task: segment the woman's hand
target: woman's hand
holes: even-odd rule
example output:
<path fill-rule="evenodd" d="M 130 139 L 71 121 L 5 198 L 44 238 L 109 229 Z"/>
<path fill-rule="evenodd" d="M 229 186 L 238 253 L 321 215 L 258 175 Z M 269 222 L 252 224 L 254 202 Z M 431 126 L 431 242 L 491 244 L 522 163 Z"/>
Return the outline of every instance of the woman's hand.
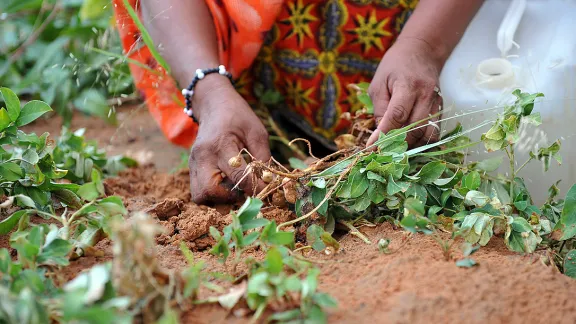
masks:
<path fill-rule="evenodd" d="M 441 69 L 441 63 L 434 59 L 431 48 L 426 42 L 416 39 L 399 39 L 384 56 L 380 63 L 368 91 L 374 103 L 374 112 L 377 124 L 377 128 L 368 141 L 368 145 L 373 144 L 378 138 L 380 132 L 386 133 L 393 129 L 397 129 L 424 119 L 438 112 L 442 103 L 439 93 L 439 76 Z M 410 130 L 407 135 L 407 142 L 411 147 L 423 145 L 437 140 L 439 133 L 435 127 L 429 126 Z"/>
<path fill-rule="evenodd" d="M 234 168 L 228 164 L 230 159 L 237 156 L 244 147 L 256 158 L 267 162 L 270 158 L 270 152 L 267 131 L 245 100 L 239 95 L 226 78 L 216 75 L 209 75 L 198 84 L 193 100 L 193 110 L 200 124 L 197 138 L 192 148 L 189 163 L 192 199 L 196 203 L 222 203 L 231 202 L 240 198 L 239 191 L 230 191 L 242 179 L 247 164 L 242 159 L 242 166 Z M 253 187 L 250 175 L 249 175 L 237 187 L 252 195 Z M 260 182 L 255 185 L 258 190 L 262 189 L 264 184 Z"/>

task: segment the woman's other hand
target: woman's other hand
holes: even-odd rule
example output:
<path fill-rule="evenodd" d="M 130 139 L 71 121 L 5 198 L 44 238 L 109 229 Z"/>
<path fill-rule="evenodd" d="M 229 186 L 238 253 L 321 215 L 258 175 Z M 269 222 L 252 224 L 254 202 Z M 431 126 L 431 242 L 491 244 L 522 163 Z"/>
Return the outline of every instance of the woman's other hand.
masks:
<path fill-rule="evenodd" d="M 464 33 L 468 25 L 482 4 L 484 0 L 420 0 L 395 43 L 384 56 L 380 63 L 375 76 L 369 88 L 369 93 L 374 103 L 375 116 L 378 123 L 377 129 L 368 141 L 368 145 L 372 145 L 378 138 L 380 132 L 387 132 L 424 119 L 438 112 L 442 103 L 439 94 L 439 76 L 444 64 Z M 407 135 L 407 141 L 412 146 L 418 146 L 434 140 L 439 136 L 435 126 L 429 126 L 411 130 Z"/>
<path fill-rule="evenodd" d="M 368 145 L 373 144 L 378 138 L 380 132 L 386 133 L 390 131 L 425 119 L 439 111 L 441 104 L 441 98 L 439 94 L 439 76 L 441 68 L 437 60 L 432 59 L 430 46 L 421 40 L 413 39 L 399 39 L 384 56 L 370 85 L 369 92 L 374 104 L 374 112 L 377 124 L 377 128 L 368 141 Z M 410 146 L 419 146 L 437 140 L 439 133 L 435 126 L 416 128 L 408 132 L 407 141 Z"/>

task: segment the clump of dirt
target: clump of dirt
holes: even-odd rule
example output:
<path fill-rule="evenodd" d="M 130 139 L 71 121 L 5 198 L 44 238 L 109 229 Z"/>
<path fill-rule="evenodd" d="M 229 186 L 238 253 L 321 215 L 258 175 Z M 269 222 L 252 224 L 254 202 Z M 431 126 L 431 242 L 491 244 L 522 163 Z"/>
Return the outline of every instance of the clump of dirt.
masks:
<path fill-rule="evenodd" d="M 286 222 L 295 218 L 295 213 L 287 209 L 283 209 L 276 207 L 270 207 L 268 208 L 263 208 L 262 211 L 263 217 L 276 222 L 276 224 L 280 224 Z"/>
<path fill-rule="evenodd" d="M 202 250 L 207 248 L 215 243 L 209 234 L 210 227 L 213 226 L 220 230 L 230 222 L 230 217 L 221 214 L 213 208 L 191 204 L 186 204 L 181 200 L 172 198 L 168 198 L 161 202 L 146 210 L 149 214 L 158 218 L 160 224 L 164 227 L 165 231 L 157 239 L 157 243 L 162 245 L 173 244 L 187 243 L 188 247 L 194 250 Z"/>
<path fill-rule="evenodd" d="M 181 241 L 186 243 L 188 247 L 195 251 L 204 250 L 215 243 L 209 234 L 209 229 L 212 225 L 220 231 L 232 221 L 228 213 L 233 206 L 217 206 L 213 208 L 205 206 L 199 206 L 191 202 L 189 191 L 189 172 L 185 170 L 172 174 L 163 174 L 156 172 L 152 166 L 143 166 L 123 171 L 118 177 L 105 180 L 106 194 L 115 195 L 122 197 L 129 212 L 143 211 L 158 219 L 159 223 L 165 228 L 165 232 L 157 238 L 157 243 L 163 245 L 173 244 L 179 245 Z M 263 217 L 274 221 L 278 224 L 285 222 L 295 217 L 292 211 L 275 207 L 271 207 L 263 209 Z"/>

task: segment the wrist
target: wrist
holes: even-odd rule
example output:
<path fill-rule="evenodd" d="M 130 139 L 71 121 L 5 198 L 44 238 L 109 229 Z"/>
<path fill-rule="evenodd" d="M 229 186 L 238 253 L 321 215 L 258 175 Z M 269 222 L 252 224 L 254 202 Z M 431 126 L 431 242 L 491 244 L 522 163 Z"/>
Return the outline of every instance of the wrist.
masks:
<path fill-rule="evenodd" d="M 410 47 L 410 51 L 422 54 L 424 56 L 430 59 L 439 72 L 441 71 L 444 65 L 450 54 L 450 51 L 447 46 L 446 46 L 440 42 L 430 42 L 423 38 L 405 35 L 400 34 L 396 41 L 394 45 Z"/>
<path fill-rule="evenodd" d="M 236 91 L 233 85 L 227 77 L 216 73 L 205 75 L 204 79 L 200 80 L 195 87 L 194 91 L 194 95 L 192 99 L 192 110 L 196 118 L 200 121 L 204 118 L 207 118 L 210 114 L 210 112 L 219 108 L 222 104 L 215 104 L 215 101 L 220 100 L 228 95 L 225 94 L 232 92 L 236 93 Z"/>

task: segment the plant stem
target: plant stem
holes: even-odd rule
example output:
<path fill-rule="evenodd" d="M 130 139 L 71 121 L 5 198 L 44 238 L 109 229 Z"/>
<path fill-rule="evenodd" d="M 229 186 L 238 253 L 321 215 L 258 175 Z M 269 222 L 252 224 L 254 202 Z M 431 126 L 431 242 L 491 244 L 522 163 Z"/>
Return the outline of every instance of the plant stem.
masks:
<path fill-rule="evenodd" d="M 345 226 L 350 230 L 350 234 L 355 236 L 359 238 L 365 242 L 367 244 L 371 244 L 371 241 L 355 227 L 351 224 L 348 222 L 341 220 L 340 219 L 339 223 L 344 225 Z"/>
<path fill-rule="evenodd" d="M 251 324 L 253 323 L 257 323 L 259 319 L 263 313 L 266 308 L 267 304 L 268 303 L 263 303 L 259 305 L 254 314 L 251 321 L 250 322 Z"/>
<path fill-rule="evenodd" d="M 514 181 L 516 176 L 515 165 L 514 148 L 511 144 L 510 149 L 506 148 L 505 147 L 505 151 L 507 154 L 509 159 L 510 169 L 510 181 L 509 194 L 512 200 L 513 200 L 514 194 Z"/>
<path fill-rule="evenodd" d="M 296 249 L 291 252 L 295 253 L 306 249 L 312 249 L 312 246 L 303 246 L 301 247 Z"/>
<path fill-rule="evenodd" d="M 77 211 L 73 214 L 71 216 L 68 221 L 68 225 L 69 223 L 71 225 L 76 217 L 81 214 L 80 213 L 80 212 L 84 212 L 85 209 L 90 206 L 94 204 L 95 202 L 96 201 L 92 201 L 82 206 L 82 208 Z"/>
<path fill-rule="evenodd" d="M 516 170 L 516 174 L 517 174 L 534 158 L 530 157 L 529 159 Z"/>

